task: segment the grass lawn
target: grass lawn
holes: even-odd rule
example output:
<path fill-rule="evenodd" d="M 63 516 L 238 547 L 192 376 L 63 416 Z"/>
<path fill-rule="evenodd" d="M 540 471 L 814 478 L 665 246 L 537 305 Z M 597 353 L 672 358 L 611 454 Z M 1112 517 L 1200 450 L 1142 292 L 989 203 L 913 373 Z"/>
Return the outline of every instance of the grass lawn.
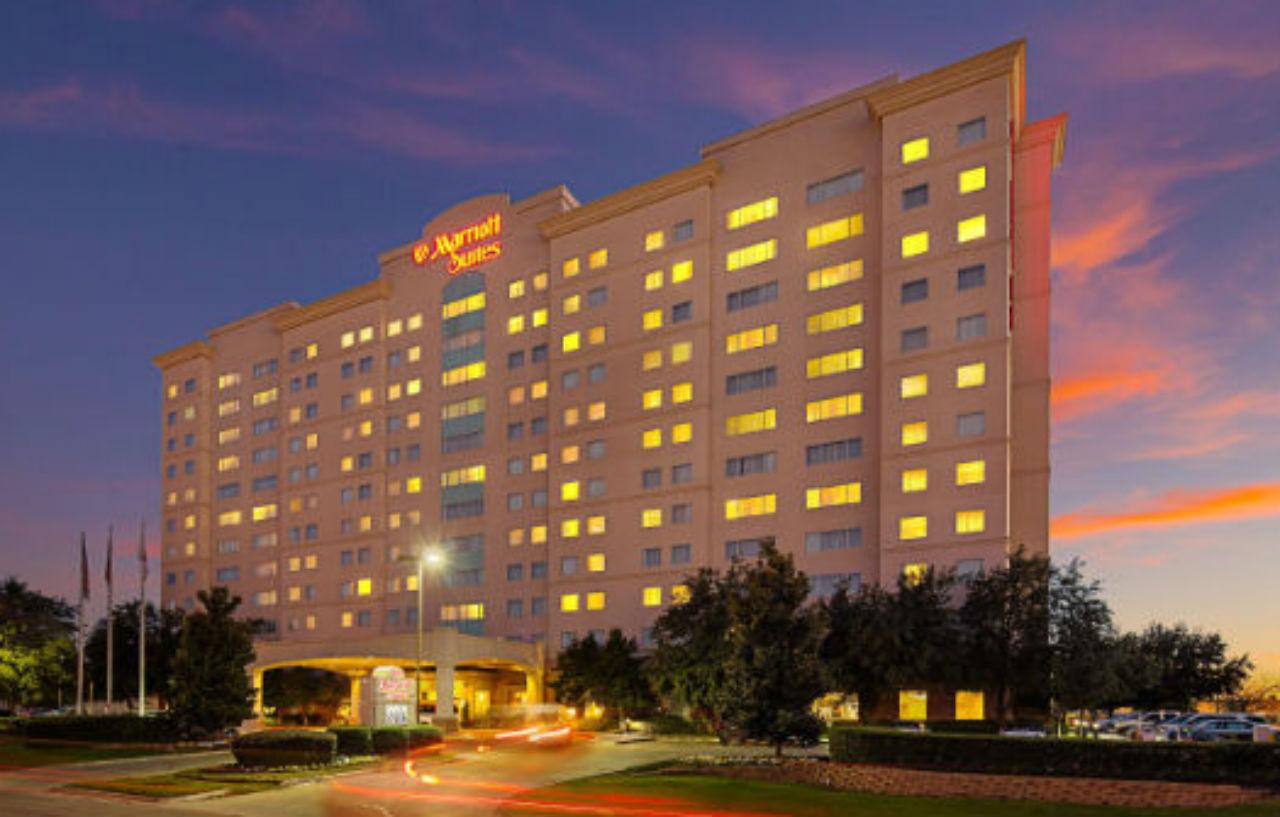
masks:
<path fill-rule="evenodd" d="M 1191 809 L 1139 809 L 1036 802 L 889 796 L 837 791 L 797 784 L 760 782 L 694 775 L 655 775 L 615 774 L 576 781 L 541 790 L 528 797 L 550 800 L 566 795 L 579 807 L 593 795 L 603 794 L 674 799 L 682 802 L 673 809 L 761 812 L 810 817 L 1018 817 L 1191 817 Z M 1194 812 L 1219 817 L 1276 817 L 1276 804 L 1269 804 Z M 507 815 L 546 813 L 531 809 L 503 811 Z"/>
<path fill-rule="evenodd" d="M 91 744 L 79 745 L 59 745 L 25 744 L 22 739 L 0 736 L 0 768 L 23 768 L 90 761 L 134 757 L 157 754 L 156 750 L 147 748 L 117 747 L 111 748 L 97 747 Z"/>
<path fill-rule="evenodd" d="M 362 758 L 346 764 L 327 767 L 265 771 L 243 771 L 233 766 L 217 766 L 200 768 L 171 773 L 70 783 L 70 787 L 98 790 L 160 799 L 214 792 L 225 792 L 229 794 L 244 794 L 276 788 L 287 783 L 371 768 L 383 762 L 378 758 Z"/>

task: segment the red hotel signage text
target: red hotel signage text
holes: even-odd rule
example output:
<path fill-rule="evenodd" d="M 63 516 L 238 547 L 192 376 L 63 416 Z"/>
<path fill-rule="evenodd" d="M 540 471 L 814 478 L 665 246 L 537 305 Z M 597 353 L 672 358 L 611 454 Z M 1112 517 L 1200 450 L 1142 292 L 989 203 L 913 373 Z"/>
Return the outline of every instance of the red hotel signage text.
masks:
<path fill-rule="evenodd" d="M 501 231 L 501 213 L 493 213 L 482 220 L 458 230 L 436 234 L 428 241 L 423 241 L 413 247 L 413 258 L 415 263 L 422 265 L 444 258 L 448 258 L 448 274 L 455 275 L 497 258 L 502 254 Z"/>

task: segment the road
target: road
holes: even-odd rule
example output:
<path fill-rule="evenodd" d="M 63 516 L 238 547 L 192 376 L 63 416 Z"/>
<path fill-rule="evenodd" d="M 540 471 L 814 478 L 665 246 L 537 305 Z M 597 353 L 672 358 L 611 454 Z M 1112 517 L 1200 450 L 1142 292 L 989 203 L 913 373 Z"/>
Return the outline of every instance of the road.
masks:
<path fill-rule="evenodd" d="M 610 736 L 593 739 L 578 738 L 563 747 L 496 744 L 476 735 L 451 741 L 445 754 L 415 759 L 410 766 L 390 762 L 378 769 L 252 794 L 195 801 L 187 800 L 156 802 L 63 788 L 67 782 L 156 773 L 228 761 L 228 754 L 156 757 L 1 772 L 0 777 L 0 813 L 9 817 L 62 817 L 67 814 L 94 817 L 422 817 L 433 815 L 468 817 L 493 814 L 502 806 L 524 801 L 528 790 L 571 779 L 596 775 L 681 756 L 719 754 L 727 751 L 714 744 L 667 741 L 621 742 Z M 540 807 L 542 813 L 607 814 L 619 817 L 654 813 L 648 808 L 626 803 L 572 801 Z M 694 811 L 668 809 L 666 814 L 681 812 L 693 817 Z M 734 755 L 745 751 L 735 746 Z"/>

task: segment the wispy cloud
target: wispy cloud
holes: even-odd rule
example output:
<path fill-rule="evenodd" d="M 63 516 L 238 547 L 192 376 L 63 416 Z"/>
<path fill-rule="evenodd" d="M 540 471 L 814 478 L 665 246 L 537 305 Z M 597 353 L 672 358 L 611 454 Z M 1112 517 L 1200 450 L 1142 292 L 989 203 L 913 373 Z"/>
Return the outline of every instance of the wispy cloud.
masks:
<path fill-rule="evenodd" d="M 1067 540 L 1131 530 L 1146 530 L 1181 527 L 1196 524 L 1280 516 L 1280 482 L 1264 482 L 1228 488 L 1193 491 L 1172 491 L 1148 500 L 1138 500 L 1129 508 L 1117 510 L 1084 509 L 1063 514 L 1054 518 L 1051 527 L 1051 537 L 1056 540 Z"/>

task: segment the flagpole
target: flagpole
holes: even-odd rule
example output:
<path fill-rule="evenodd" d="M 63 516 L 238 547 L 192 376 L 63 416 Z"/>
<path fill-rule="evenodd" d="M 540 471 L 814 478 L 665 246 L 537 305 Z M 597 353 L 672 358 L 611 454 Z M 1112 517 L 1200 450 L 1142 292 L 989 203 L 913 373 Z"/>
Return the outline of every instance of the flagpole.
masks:
<path fill-rule="evenodd" d="M 84 710 L 84 629 L 83 625 L 85 601 L 88 595 L 88 569 L 85 534 L 82 530 L 81 539 L 81 587 L 76 612 L 77 658 L 76 714 L 83 714 Z"/>
<path fill-rule="evenodd" d="M 107 611 L 106 682 L 106 702 L 107 712 L 110 713 L 113 704 L 114 636 L 113 581 L 112 570 L 113 542 L 113 526 L 109 526 L 105 575 Z"/>
<path fill-rule="evenodd" d="M 146 596 L 147 562 L 145 544 L 145 518 L 140 524 L 139 549 L 138 553 L 140 565 L 139 573 L 140 579 L 139 630 L 138 713 L 140 717 L 145 715 L 145 699 L 146 635 Z"/>

